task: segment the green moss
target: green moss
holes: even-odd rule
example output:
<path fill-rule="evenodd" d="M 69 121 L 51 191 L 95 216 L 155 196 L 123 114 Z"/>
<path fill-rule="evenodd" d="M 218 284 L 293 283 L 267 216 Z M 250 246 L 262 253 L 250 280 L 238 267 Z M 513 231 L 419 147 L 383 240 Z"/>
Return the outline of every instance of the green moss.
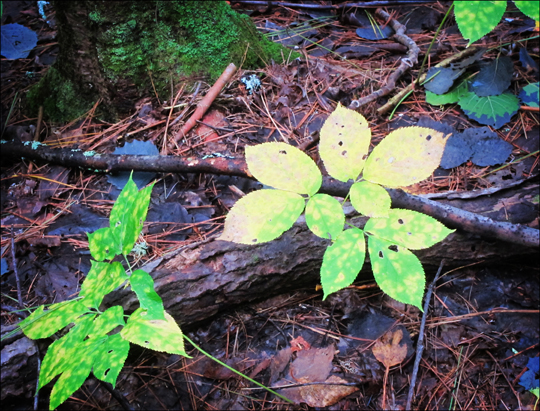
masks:
<path fill-rule="evenodd" d="M 261 36 L 247 16 L 235 13 L 225 1 L 198 2 L 185 1 L 165 2 L 153 3 L 150 9 L 145 2 L 132 2 L 130 15 L 120 18 L 108 15 L 109 21 L 108 27 L 98 38 L 98 53 L 105 72 L 110 80 L 115 81 L 121 78 L 128 78 L 140 88 L 149 88 L 151 76 L 159 95 L 170 96 L 170 79 L 176 82 L 183 77 L 193 75 L 201 75 L 209 77 L 211 81 L 215 80 L 231 62 L 249 69 L 257 68 L 274 61 L 279 63 L 289 56 L 290 51 L 277 44 L 273 43 Z M 293 58 L 298 57 L 298 53 L 294 52 Z"/>
<path fill-rule="evenodd" d="M 84 101 L 83 96 L 71 81 L 65 79 L 53 66 L 47 72 L 45 76 L 41 79 L 39 83 L 32 87 L 26 95 L 27 105 L 30 111 L 33 115 L 37 115 L 39 106 L 42 105 L 47 119 L 56 122 L 70 121 L 80 116 L 89 110 L 92 106 L 91 102 Z"/>

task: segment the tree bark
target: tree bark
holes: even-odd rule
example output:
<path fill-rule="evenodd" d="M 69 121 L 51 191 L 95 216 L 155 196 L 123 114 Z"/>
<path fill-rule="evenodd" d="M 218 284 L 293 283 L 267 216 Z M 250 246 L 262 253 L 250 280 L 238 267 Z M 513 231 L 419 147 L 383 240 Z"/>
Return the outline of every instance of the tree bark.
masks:
<path fill-rule="evenodd" d="M 215 315 L 251 302 L 303 287 L 314 288 L 319 282 L 319 272 L 323 254 L 329 242 L 312 234 L 300 219 L 292 228 L 276 240 L 268 243 L 252 246 L 224 242 L 212 238 L 202 242 L 189 245 L 144 267 L 154 278 L 156 291 L 162 299 L 166 309 L 177 321 L 184 330 L 192 328 Z M 445 270 L 483 261 L 495 262 L 513 256 L 531 256 L 537 253 L 535 249 L 483 238 L 473 234 L 458 230 L 442 242 L 426 250 L 415 251 L 428 274 L 436 271 L 442 258 L 446 259 Z M 37 353 L 32 342 L 20 334 L 2 341 L 2 400 L 19 395 L 29 395 L 34 392 L 37 373 L 36 360 Z M 522 223 L 528 223 L 537 218 L 537 212 L 525 214 L 522 209 L 505 205 L 514 204 L 516 198 L 523 199 L 537 194 L 537 183 L 531 182 L 522 187 L 516 187 L 491 197 L 483 196 L 468 200 L 458 199 L 445 201 L 451 205 L 458 200 L 462 209 L 476 211 L 484 215 L 499 216 L 501 212 L 511 220 L 520 219 Z M 127 312 L 138 307 L 135 295 L 128 289 L 109 294 L 105 299 L 106 305 L 122 305 Z M 370 264 L 367 260 L 357 279 L 363 280 L 372 278 Z M 365 223 L 365 218 L 350 217 L 361 228 Z M 10 328 L 2 330 L 3 336 Z"/>

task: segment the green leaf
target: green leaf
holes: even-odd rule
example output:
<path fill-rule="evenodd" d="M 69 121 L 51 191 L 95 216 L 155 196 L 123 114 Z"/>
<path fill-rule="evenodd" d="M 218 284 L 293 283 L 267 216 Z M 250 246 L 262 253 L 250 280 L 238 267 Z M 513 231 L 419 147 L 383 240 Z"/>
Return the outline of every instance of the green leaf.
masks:
<path fill-rule="evenodd" d="M 77 345 L 86 337 L 93 326 L 93 321 L 96 315 L 84 315 L 65 336 L 55 341 L 50 345 L 42 362 L 39 378 L 39 384 L 38 389 L 46 385 L 57 375 L 75 366 L 75 368 L 80 355 L 77 351 Z"/>
<path fill-rule="evenodd" d="M 363 177 L 370 182 L 390 187 L 408 186 L 423 180 L 430 176 L 435 169 L 439 166 L 448 136 L 438 131 L 422 127 L 405 127 L 393 131 L 376 146 L 370 155 L 365 166 Z"/>
<path fill-rule="evenodd" d="M 92 328 L 89 332 L 89 338 L 98 338 L 106 336 L 106 334 L 114 329 L 119 326 L 124 326 L 125 322 L 123 316 L 124 312 L 122 306 L 117 305 L 109 308 L 95 319 Z"/>
<path fill-rule="evenodd" d="M 166 320 L 147 320 L 147 313 L 144 309 L 139 308 L 129 317 L 127 325 L 122 330 L 120 334 L 126 340 L 143 347 L 157 351 L 189 357 L 184 349 L 183 334 L 173 318 L 165 311 Z"/>
<path fill-rule="evenodd" d="M 317 194 L 310 198 L 306 206 L 305 215 L 307 225 L 314 234 L 325 239 L 335 239 L 343 230 L 345 220 L 345 216 L 343 212 L 342 206 L 339 201 L 326 194 Z"/>
<path fill-rule="evenodd" d="M 245 152 L 246 160 L 250 173 L 263 184 L 282 190 L 290 191 L 300 194 L 314 195 L 319 189 L 322 183 L 322 176 L 315 162 L 306 154 L 297 148 L 285 143 L 277 142 L 271 142 L 258 145 L 245 147 Z"/>
<path fill-rule="evenodd" d="M 387 217 L 391 206 L 391 199 L 387 191 L 382 187 L 380 185 L 371 183 L 367 181 L 363 181 L 352 184 L 350 191 L 350 197 L 351 203 L 358 212 L 369 217 Z"/>
<path fill-rule="evenodd" d="M 120 262 L 108 263 L 95 261 L 91 260 L 91 268 L 84 282 L 81 287 L 80 296 L 84 297 L 83 303 L 89 307 L 99 308 L 104 296 L 111 292 L 116 288 L 123 284 L 129 278 Z"/>
<path fill-rule="evenodd" d="M 458 102 L 461 95 L 468 93 L 467 82 L 463 81 L 456 87 L 455 87 L 448 92 L 444 94 L 440 95 L 435 94 L 428 90 L 426 90 L 426 102 L 432 105 L 437 105 L 453 104 Z"/>
<path fill-rule="evenodd" d="M 388 218 L 372 218 L 365 225 L 364 230 L 366 233 L 371 234 L 395 244 L 414 250 L 428 248 L 444 239 L 451 233 L 455 231 L 447 228 L 442 224 L 430 216 L 415 211 L 402 209 L 391 209 Z"/>
<path fill-rule="evenodd" d="M 529 84 L 523 88 L 519 95 L 519 96 L 523 103 L 527 104 L 531 107 L 539 108 L 539 82 Z"/>
<path fill-rule="evenodd" d="M 64 371 L 56 382 L 51 392 L 49 409 L 54 410 L 80 388 L 91 372 L 93 363 L 97 360 L 95 353 L 98 347 L 103 344 L 103 339 L 93 340 L 82 342 L 76 345 L 69 353 L 64 353 L 69 356 L 70 366 Z"/>
<path fill-rule="evenodd" d="M 223 232 L 219 239 L 225 241 L 231 241 L 244 244 L 256 244 L 274 240 L 291 227 L 301 214 L 304 209 L 305 201 L 299 194 L 280 190 L 265 189 L 252 192 L 238 200 L 227 216 Z"/>
<path fill-rule="evenodd" d="M 461 96 L 458 102 L 460 106 L 468 117 L 482 124 L 494 127 L 496 129 L 509 122 L 514 114 L 516 114 L 519 108 L 519 101 L 516 96 L 508 92 L 495 96 L 490 96 L 480 97 L 470 91 L 468 93 Z"/>
<path fill-rule="evenodd" d="M 328 117 L 320 131 L 320 141 L 319 148 L 320 156 L 324 163 L 326 169 L 331 176 L 340 181 L 346 182 L 350 179 L 356 180 L 363 168 L 367 156 L 371 138 L 371 132 L 367 120 L 360 114 L 352 110 L 350 110 L 338 104 L 333 113 Z"/>
<path fill-rule="evenodd" d="M 19 324 L 22 330 L 27 337 L 34 339 L 46 338 L 73 322 L 79 317 L 87 311 L 87 307 L 78 300 L 70 300 L 72 301 L 59 303 L 49 306 L 46 312 L 43 306 L 38 307 L 33 313 Z"/>
<path fill-rule="evenodd" d="M 110 227 L 103 227 L 92 233 L 87 234 L 89 241 L 89 248 L 93 258 L 98 261 L 111 260 L 122 252 L 121 248 L 115 236 L 115 229 Z"/>
<path fill-rule="evenodd" d="M 522 13 L 536 21 L 540 21 L 540 11 L 539 4 L 538 0 L 532 1 L 522 1 L 514 0 L 515 4 Z"/>
<path fill-rule="evenodd" d="M 354 227 L 344 231 L 339 235 L 334 243 L 325 251 L 321 268 L 321 280 L 324 294 L 323 301 L 330 294 L 340 290 L 352 284 L 364 264 L 365 256 L 365 241 L 363 233 L 360 229 Z"/>
<path fill-rule="evenodd" d="M 109 336 L 104 343 L 100 345 L 94 355 L 99 358 L 99 361 L 94 361 L 93 368 L 93 372 L 97 379 L 110 383 L 114 388 L 118 376 L 124 364 L 129 352 L 130 345 L 128 341 L 124 340 L 119 333 Z"/>
<path fill-rule="evenodd" d="M 368 236 L 368 246 L 373 273 L 376 281 L 381 290 L 394 299 L 400 302 L 413 305 L 417 307 L 422 311 L 422 299 L 425 286 L 425 275 L 421 264 L 417 257 L 405 248 L 374 236 Z"/>
<path fill-rule="evenodd" d="M 147 214 L 151 193 L 154 183 L 147 187 L 139 191 L 136 186 L 131 177 L 113 206 L 110 216 L 110 227 L 114 229 L 113 233 L 121 252 L 124 256 L 128 255 L 131 251 L 142 229 Z"/>
<path fill-rule="evenodd" d="M 150 320 L 165 320 L 163 303 L 161 299 L 154 289 L 154 282 L 151 276 L 146 272 L 140 269 L 133 272 L 130 278 L 130 282 L 132 289 L 136 294 L 139 300 L 141 307 L 148 310 L 146 318 Z"/>
<path fill-rule="evenodd" d="M 465 39 L 469 39 L 469 43 L 467 47 L 493 30 L 500 21 L 506 9 L 506 1 L 454 1 L 454 12 L 456 21 L 459 29 L 462 35 Z"/>

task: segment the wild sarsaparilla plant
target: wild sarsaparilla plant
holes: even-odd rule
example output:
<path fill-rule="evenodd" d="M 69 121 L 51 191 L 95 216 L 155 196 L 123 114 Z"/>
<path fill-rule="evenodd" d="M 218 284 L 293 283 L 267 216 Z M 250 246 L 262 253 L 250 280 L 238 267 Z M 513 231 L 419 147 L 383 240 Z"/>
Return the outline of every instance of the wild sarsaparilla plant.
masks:
<path fill-rule="evenodd" d="M 47 338 L 71 324 L 72 328 L 49 346 L 41 366 L 38 390 L 60 375 L 51 392 L 50 409 L 54 409 L 63 402 L 82 385 L 92 371 L 96 378 L 114 385 L 128 355 L 130 342 L 153 350 L 188 356 L 184 350 L 183 334 L 175 321 L 164 309 L 161 297 L 155 292 L 153 278 L 144 270 L 126 271 L 120 261 L 110 262 L 117 256 L 127 257 L 135 245 L 145 221 L 153 184 L 139 191 L 131 177 L 112 208 L 109 227 L 102 228 L 88 235 L 90 252 L 94 260 L 77 299 L 50 305 L 46 310 L 41 306 L 19 324 L 25 335 L 33 339 Z M 123 307 L 118 305 L 100 312 L 101 303 L 106 295 L 122 285 L 131 287 L 139 299 L 140 307 L 129 316 L 125 316 Z"/>
<path fill-rule="evenodd" d="M 320 156 L 329 175 L 342 182 L 354 181 L 349 192 L 350 201 L 358 212 L 370 218 L 362 230 L 346 223 L 342 205 L 336 198 L 318 192 L 322 183 L 322 174 L 310 157 L 295 147 L 279 142 L 266 143 L 246 148 L 246 159 L 250 173 L 262 183 L 273 188 L 251 192 L 237 202 L 226 218 L 224 232 L 219 239 L 246 244 L 257 244 L 274 240 L 291 227 L 305 210 L 306 224 L 315 235 L 330 240 L 331 244 L 325 251 L 321 268 L 321 281 L 325 297 L 352 284 L 363 265 L 366 254 L 366 240 L 375 279 L 382 290 L 391 297 L 401 302 L 411 304 L 422 310 L 421 304 L 425 285 L 425 275 L 419 259 L 410 251 L 427 248 L 446 238 L 452 231 L 430 216 L 410 210 L 391 208 L 391 199 L 384 187 L 404 187 L 421 181 L 430 176 L 440 162 L 447 139 L 443 133 L 424 127 L 407 127 L 394 130 L 367 156 L 372 134 L 366 119 L 360 114 L 339 105 L 327 119 L 320 132 Z"/>

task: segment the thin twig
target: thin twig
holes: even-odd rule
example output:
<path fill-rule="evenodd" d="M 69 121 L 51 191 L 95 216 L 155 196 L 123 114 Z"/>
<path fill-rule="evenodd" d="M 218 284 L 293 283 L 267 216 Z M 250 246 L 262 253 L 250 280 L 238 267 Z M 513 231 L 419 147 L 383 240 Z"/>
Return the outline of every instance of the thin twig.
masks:
<path fill-rule="evenodd" d="M 409 37 L 405 35 L 406 27 L 393 18 L 387 13 L 381 9 L 377 9 L 376 14 L 380 17 L 387 21 L 390 20 L 390 25 L 396 32 L 393 37 L 400 43 L 406 46 L 409 50 L 406 57 L 401 59 L 401 62 L 398 68 L 389 76 L 386 84 L 378 90 L 369 95 L 357 100 L 353 100 L 349 106 L 350 109 L 356 109 L 377 99 L 390 93 L 395 87 L 397 81 L 405 72 L 418 63 L 418 57 L 420 50 L 414 41 Z"/>
<path fill-rule="evenodd" d="M 213 86 L 209 90 L 206 95 L 199 103 L 196 110 L 184 125 L 178 134 L 176 135 L 175 140 L 177 142 L 182 138 L 196 125 L 197 121 L 201 119 L 216 98 L 231 78 L 236 71 L 236 67 L 232 62 L 224 71 Z"/>
<path fill-rule="evenodd" d="M 185 87 L 185 84 L 181 86 L 181 87 L 176 95 L 171 107 L 167 120 L 165 127 L 163 138 L 162 146 L 161 155 L 166 155 L 167 153 L 167 134 L 169 127 L 170 120 L 176 104 Z"/>
<path fill-rule="evenodd" d="M 22 298 L 20 282 L 17 266 L 16 255 L 15 244 L 13 228 L 13 225 L 11 225 L 11 250 L 12 258 L 13 270 L 15 275 L 17 288 L 17 294 L 19 306 L 22 310 L 23 309 L 25 308 L 22 301 Z"/>
<path fill-rule="evenodd" d="M 411 378 L 411 381 L 408 394 L 406 409 L 412 409 L 411 405 L 419 367 L 422 355 L 424 348 L 424 334 L 427 317 L 432 293 L 435 285 L 438 280 L 444 265 L 446 259 L 442 259 L 438 270 L 436 275 L 434 279 L 430 284 L 427 291 L 425 298 L 424 307 L 424 311 L 420 327 L 415 361 Z"/>

